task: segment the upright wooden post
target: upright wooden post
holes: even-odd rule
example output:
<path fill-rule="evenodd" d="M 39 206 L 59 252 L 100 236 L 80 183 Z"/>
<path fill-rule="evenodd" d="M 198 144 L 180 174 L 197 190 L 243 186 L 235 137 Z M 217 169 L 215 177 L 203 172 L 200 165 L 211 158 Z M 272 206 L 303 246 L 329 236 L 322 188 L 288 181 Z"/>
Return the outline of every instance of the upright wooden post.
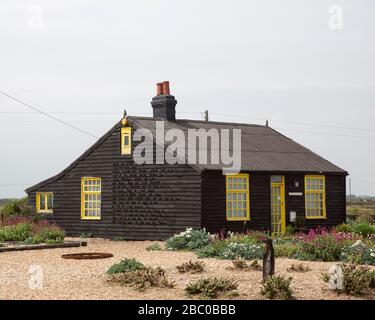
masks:
<path fill-rule="evenodd" d="M 275 260 L 273 244 L 272 239 L 267 239 L 263 242 L 265 242 L 265 249 L 263 257 L 263 282 L 268 278 L 266 277 L 270 276 L 274 275 L 275 271 Z"/>

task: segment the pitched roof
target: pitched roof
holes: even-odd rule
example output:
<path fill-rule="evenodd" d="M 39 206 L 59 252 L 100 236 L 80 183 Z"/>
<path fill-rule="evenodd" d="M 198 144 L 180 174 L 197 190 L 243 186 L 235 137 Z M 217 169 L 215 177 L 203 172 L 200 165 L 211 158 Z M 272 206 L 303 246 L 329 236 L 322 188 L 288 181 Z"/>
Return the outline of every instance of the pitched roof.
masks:
<path fill-rule="evenodd" d="M 156 121 L 164 121 L 165 130 L 173 129 L 179 129 L 185 132 L 189 129 L 203 129 L 207 131 L 211 129 L 241 129 L 241 171 L 284 172 L 329 173 L 338 173 L 347 174 L 346 171 L 337 166 L 296 142 L 280 133 L 270 127 L 266 126 L 250 124 L 208 121 L 190 120 L 181 119 L 171 122 L 166 121 L 162 118 L 142 117 L 129 116 L 129 120 L 132 126 L 136 129 L 144 128 L 149 130 L 155 135 Z M 26 192 L 30 192 L 57 180 L 71 170 L 94 150 L 98 147 L 116 130 L 122 125 L 120 121 L 114 126 L 75 161 L 60 173 L 27 189 Z M 193 167 L 203 170 L 221 170 L 223 165 L 207 163 L 209 164 L 200 164 Z M 186 142 L 186 155 L 191 146 Z M 207 153 L 210 154 L 210 142 L 207 145 Z"/>

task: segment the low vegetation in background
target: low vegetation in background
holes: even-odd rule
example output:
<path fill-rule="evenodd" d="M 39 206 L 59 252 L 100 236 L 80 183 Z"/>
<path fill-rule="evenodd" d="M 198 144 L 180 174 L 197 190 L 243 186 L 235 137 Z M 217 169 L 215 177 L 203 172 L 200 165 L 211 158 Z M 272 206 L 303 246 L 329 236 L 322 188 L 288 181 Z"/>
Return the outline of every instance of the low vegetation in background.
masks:
<path fill-rule="evenodd" d="M 18 219 L 8 220 L 6 225 L 0 227 L 0 242 L 7 242 L 12 241 L 23 242 L 27 244 L 34 244 L 45 243 L 49 244 L 58 243 L 63 243 L 65 236 L 65 232 L 55 225 L 51 225 L 45 221 L 32 221 L 31 219 L 23 218 L 18 217 Z"/>
<path fill-rule="evenodd" d="M 368 267 L 351 264 L 340 264 L 339 266 L 341 267 L 343 279 L 342 284 L 342 288 L 338 288 L 334 289 L 337 293 L 343 293 L 353 295 L 358 295 L 367 293 L 370 290 L 375 288 L 375 271 L 371 271 Z M 322 278 L 325 282 L 329 282 L 330 278 L 329 274 L 323 272 Z"/>
<path fill-rule="evenodd" d="M 152 244 L 147 247 L 146 248 L 147 251 L 159 251 L 163 250 L 163 249 L 160 245 L 159 243 L 156 243 Z"/>
<path fill-rule="evenodd" d="M 203 298 L 209 299 L 216 298 L 225 294 L 228 296 L 236 294 L 233 291 L 237 289 L 238 285 L 234 280 L 226 278 L 218 278 L 214 277 L 212 278 L 203 278 L 196 281 L 190 283 L 186 286 L 185 291 L 188 296 L 197 295 L 201 296 Z"/>
<path fill-rule="evenodd" d="M 118 263 L 111 266 L 106 273 L 108 277 L 107 282 L 133 287 L 138 290 L 142 291 L 149 287 L 172 288 L 174 285 L 174 283 L 169 281 L 166 276 L 165 270 L 159 267 L 155 268 L 145 266 L 140 262 L 134 259 L 127 259 L 127 258 Z"/>
<path fill-rule="evenodd" d="M 188 272 L 193 274 L 202 272 L 204 271 L 205 263 L 201 261 L 194 261 L 189 260 L 188 262 L 183 263 L 180 265 L 176 266 L 177 270 L 181 273 L 185 273 Z"/>
<path fill-rule="evenodd" d="M 347 215 L 349 219 L 357 221 L 366 221 L 370 223 L 373 223 L 375 219 L 375 197 L 365 197 L 347 196 Z"/>
<path fill-rule="evenodd" d="M 21 216 L 22 217 L 30 217 L 32 213 L 32 209 L 31 208 L 28 204 L 28 199 L 29 198 L 25 197 L 24 198 L 4 201 L 5 202 L 1 205 L 0 212 L 2 222 L 6 221 L 8 218 L 13 217 Z"/>
<path fill-rule="evenodd" d="M 282 276 L 268 276 L 262 285 L 262 287 L 260 293 L 270 299 L 276 299 L 289 300 L 293 298 L 293 292 L 290 286 L 291 284 L 292 279 L 290 276 L 287 280 Z"/>

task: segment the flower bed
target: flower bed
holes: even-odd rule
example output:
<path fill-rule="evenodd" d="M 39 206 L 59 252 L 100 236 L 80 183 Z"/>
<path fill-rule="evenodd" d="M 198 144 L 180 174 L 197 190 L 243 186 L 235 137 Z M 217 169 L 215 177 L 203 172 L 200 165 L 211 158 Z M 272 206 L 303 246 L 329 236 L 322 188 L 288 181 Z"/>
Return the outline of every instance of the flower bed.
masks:
<path fill-rule="evenodd" d="M 0 226 L 0 242 L 6 243 L 7 242 L 20 242 L 24 244 L 38 244 L 43 243 L 50 244 L 63 243 L 65 235 L 63 231 L 57 226 L 48 224 L 48 221 L 39 221 L 37 222 L 30 219 L 22 218 L 15 218 L 11 220 L 7 220 L 3 226 Z"/>
<path fill-rule="evenodd" d="M 323 228 L 312 229 L 307 233 L 299 233 L 292 236 L 274 240 L 275 257 L 286 257 L 300 260 L 329 262 L 340 261 L 362 264 L 375 265 L 375 254 L 374 239 L 371 233 L 371 227 L 358 227 L 353 225 L 349 228 L 356 230 L 359 228 L 360 232 L 345 232 L 341 231 L 343 227 L 332 230 L 322 229 Z M 187 230 L 170 238 L 166 242 L 166 248 L 170 250 L 186 250 L 195 251 L 199 257 L 204 258 L 234 259 L 239 258 L 248 260 L 261 259 L 263 255 L 263 246 L 262 241 L 268 237 L 266 234 L 259 232 L 248 232 L 245 234 L 237 234 L 229 232 L 225 234 L 221 233 L 213 235 L 209 233 L 204 229 L 200 230 L 187 229 Z"/>

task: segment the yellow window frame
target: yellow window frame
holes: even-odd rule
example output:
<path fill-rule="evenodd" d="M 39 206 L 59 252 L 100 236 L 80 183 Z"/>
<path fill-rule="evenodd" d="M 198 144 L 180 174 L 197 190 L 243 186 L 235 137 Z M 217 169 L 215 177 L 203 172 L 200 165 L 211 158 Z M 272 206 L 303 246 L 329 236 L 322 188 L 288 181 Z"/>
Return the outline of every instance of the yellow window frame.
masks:
<path fill-rule="evenodd" d="M 131 127 L 122 127 L 121 130 L 121 154 L 123 155 L 127 155 L 131 154 Z"/>
<path fill-rule="evenodd" d="M 226 220 L 229 221 L 246 221 L 250 220 L 250 208 L 249 193 L 250 187 L 249 180 L 250 182 L 249 175 L 250 174 L 227 174 L 226 177 Z M 228 217 L 229 202 L 234 200 L 230 200 L 228 196 L 230 194 L 242 194 L 245 193 L 246 207 L 246 216 L 242 217 Z M 236 184 L 236 189 L 229 189 L 229 179 L 232 178 L 245 178 L 247 188 L 245 189 L 238 189 L 238 180 Z"/>
<path fill-rule="evenodd" d="M 326 207 L 326 188 L 325 175 L 305 175 L 304 183 L 305 195 L 305 218 L 308 219 L 325 219 L 327 218 Z M 322 214 L 318 216 L 314 216 L 308 215 L 308 211 L 307 202 L 308 201 L 307 196 L 309 194 L 322 194 Z M 322 181 L 322 183 L 323 189 L 313 190 L 308 190 L 307 187 L 307 183 L 309 179 L 318 179 Z"/>
<path fill-rule="evenodd" d="M 101 220 L 101 189 L 102 187 L 101 178 L 95 177 L 82 177 L 81 180 L 81 219 L 84 220 Z M 90 203 L 99 203 L 99 208 L 90 208 L 90 210 L 94 211 L 99 212 L 99 216 L 89 216 L 85 215 L 85 202 Z M 100 182 L 94 186 L 99 187 L 100 187 L 100 190 L 85 190 L 88 189 L 89 185 L 88 185 L 90 181 Z M 95 195 L 96 199 L 98 194 L 100 196 L 100 200 L 85 200 L 86 195 L 90 196 L 91 195 Z"/>
<path fill-rule="evenodd" d="M 53 213 L 53 193 L 51 192 L 37 192 L 36 195 L 36 209 L 37 213 Z M 52 203 L 51 205 L 52 209 L 48 209 L 48 202 L 49 196 L 52 196 Z M 41 207 L 41 200 L 42 196 L 44 199 L 44 208 Z"/>

